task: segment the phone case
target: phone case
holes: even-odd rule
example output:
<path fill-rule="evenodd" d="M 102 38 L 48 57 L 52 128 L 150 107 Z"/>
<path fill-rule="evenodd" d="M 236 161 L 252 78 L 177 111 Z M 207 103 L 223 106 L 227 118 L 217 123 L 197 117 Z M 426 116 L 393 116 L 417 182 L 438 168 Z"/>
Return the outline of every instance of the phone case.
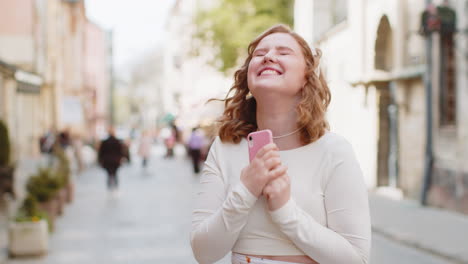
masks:
<path fill-rule="evenodd" d="M 272 132 L 268 129 L 264 130 L 249 133 L 247 137 L 249 153 L 249 161 L 252 161 L 259 150 L 264 146 L 268 144 L 273 142 L 272 137 Z"/>

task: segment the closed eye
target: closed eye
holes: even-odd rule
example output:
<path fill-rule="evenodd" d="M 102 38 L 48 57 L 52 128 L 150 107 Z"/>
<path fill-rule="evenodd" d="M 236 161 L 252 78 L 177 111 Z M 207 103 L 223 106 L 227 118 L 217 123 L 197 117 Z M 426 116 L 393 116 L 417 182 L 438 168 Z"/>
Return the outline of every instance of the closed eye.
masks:
<path fill-rule="evenodd" d="M 278 51 L 280 55 L 289 55 L 294 54 L 294 50 L 290 49 L 292 48 L 282 46 L 280 47 L 278 47 L 277 50 Z"/>

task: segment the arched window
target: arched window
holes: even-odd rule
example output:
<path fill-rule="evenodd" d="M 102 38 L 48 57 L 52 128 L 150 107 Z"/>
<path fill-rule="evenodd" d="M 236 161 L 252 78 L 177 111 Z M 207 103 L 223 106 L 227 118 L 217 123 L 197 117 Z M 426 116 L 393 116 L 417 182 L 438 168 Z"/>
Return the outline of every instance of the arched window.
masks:
<path fill-rule="evenodd" d="M 387 16 L 383 16 L 379 22 L 379 26 L 377 32 L 377 36 L 375 44 L 375 56 L 374 61 L 375 69 L 380 70 L 386 71 L 390 71 L 393 67 L 393 58 L 392 35 L 392 30 Z"/>

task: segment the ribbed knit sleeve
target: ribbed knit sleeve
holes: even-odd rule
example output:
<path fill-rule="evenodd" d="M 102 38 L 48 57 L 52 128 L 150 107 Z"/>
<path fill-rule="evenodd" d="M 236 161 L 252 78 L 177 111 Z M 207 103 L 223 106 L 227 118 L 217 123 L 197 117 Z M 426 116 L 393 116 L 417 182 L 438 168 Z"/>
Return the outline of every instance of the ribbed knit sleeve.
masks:
<path fill-rule="evenodd" d="M 200 181 L 199 191 L 196 195 L 196 206 L 193 212 L 192 221 L 191 244 L 194 255 L 197 261 L 202 264 L 212 263 L 222 258 L 231 251 L 242 229 L 246 224 L 249 212 L 257 200 L 255 196 L 249 192 L 247 188 L 240 182 L 229 188 L 221 172 L 218 160 L 217 145 L 220 143 L 218 138 L 213 144 L 207 157 Z"/>
<path fill-rule="evenodd" d="M 330 167 L 329 174 L 325 175 L 326 181 L 324 192 L 324 199 L 327 221 L 327 226 L 321 225 L 309 214 L 300 208 L 292 198 L 281 208 L 270 213 L 272 219 L 279 227 L 281 231 L 287 235 L 296 246 L 316 261 L 323 264 L 359 264 L 368 263 L 369 259 L 371 239 L 371 230 L 367 191 L 363 179 L 362 173 L 351 147 L 346 141 L 340 141 L 340 146 L 330 154 Z"/>

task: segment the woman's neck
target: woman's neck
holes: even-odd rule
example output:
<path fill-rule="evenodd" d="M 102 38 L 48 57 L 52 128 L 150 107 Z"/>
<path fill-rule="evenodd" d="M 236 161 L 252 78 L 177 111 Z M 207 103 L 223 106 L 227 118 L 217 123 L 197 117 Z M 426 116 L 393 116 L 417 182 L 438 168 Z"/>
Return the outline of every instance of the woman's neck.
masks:
<path fill-rule="evenodd" d="M 280 150 L 284 150 L 293 149 L 302 146 L 300 139 L 300 131 L 298 131 L 299 127 L 297 127 L 297 119 L 296 104 L 274 104 L 270 103 L 266 104 L 257 103 L 256 115 L 258 130 L 269 129 L 271 130 L 274 138 L 273 140 L 277 145 Z"/>

